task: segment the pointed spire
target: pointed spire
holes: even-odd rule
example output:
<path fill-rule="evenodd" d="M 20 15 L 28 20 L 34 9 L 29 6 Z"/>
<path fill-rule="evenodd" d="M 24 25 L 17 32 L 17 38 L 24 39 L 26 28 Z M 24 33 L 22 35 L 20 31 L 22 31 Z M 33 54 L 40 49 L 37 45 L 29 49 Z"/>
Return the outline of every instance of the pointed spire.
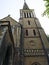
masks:
<path fill-rule="evenodd" d="M 28 5 L 26 4 L 26 0 L 24 0 L 24 4 L 23 8 L 24 10 L 29 9 Z"/>
<path fill-rule="evenodd" d="M 27 0 L 24 0 L 24 4 L 26 1 Z"/>

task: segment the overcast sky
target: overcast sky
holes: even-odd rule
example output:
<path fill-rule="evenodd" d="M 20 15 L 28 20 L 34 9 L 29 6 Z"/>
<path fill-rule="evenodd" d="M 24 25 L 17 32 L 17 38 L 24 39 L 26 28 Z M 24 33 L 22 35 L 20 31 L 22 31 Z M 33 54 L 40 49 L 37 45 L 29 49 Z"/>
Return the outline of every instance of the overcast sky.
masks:
<path fill-rule="evenodd" d="M 19 21 L 20 13 L 20 9 L 22 9 L 23 8 L 24 0 L 0 0 L 0 19 L 1 19 L 9 15 L 10 14 L 12 18 L 13 18 L 18 21 Z M 44 10 L 45 9 L 43 0 L 26 0 L 26 2 L 30 9 L 34 9 L 35 11 L 36 16 L 39 20 L 46 34 L 49 34 L 49 19 L 46 17 L 42 17 L 41 13 L 42 14 Z"/>

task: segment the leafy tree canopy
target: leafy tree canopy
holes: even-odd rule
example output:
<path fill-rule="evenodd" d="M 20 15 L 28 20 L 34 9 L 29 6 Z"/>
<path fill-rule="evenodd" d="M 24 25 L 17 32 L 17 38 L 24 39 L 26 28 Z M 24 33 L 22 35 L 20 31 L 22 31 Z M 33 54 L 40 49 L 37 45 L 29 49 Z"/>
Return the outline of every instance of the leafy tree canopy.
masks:
<path fill-rule="evenodd" d="M 49 42 L 49 35 L 47 35 L 47 38 Z"/>
<path fill-rule="evenodd" d="M 43 17 L 45 15 L 49 17 L 49 0 L 42 0 L 45 2 L 45 6 L 46 8 L 43 14 Z"/>

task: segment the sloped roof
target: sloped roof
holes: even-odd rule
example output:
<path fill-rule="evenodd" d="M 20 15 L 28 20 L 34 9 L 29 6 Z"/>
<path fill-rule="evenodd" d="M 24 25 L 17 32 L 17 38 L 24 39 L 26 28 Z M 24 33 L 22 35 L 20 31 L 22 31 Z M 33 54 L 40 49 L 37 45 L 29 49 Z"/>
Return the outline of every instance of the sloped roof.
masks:
<path fill-rule="evenodd" d="M 26 10 L 27 9 L 28 11 L 29 8 L 27 4 L 26 3 L 25 1 L 24 4 L 23 9 Z"/>
<path fill-rule="evenodd" d="M 0 21 L 10 21 L 11 26 L 16 25 L 18 22 L 8 15 L 9 16 L 3 17 L 5 18 L 0 19 Z"/>

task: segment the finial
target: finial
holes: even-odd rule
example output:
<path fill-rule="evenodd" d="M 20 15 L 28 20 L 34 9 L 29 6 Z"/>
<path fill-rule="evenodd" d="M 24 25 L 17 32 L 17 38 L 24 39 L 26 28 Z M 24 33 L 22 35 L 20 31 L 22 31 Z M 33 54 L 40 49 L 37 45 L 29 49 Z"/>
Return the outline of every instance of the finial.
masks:
<path fill-rule="evenodd" d="M 10 14 L 7 16 L 10 17 Z"/>

